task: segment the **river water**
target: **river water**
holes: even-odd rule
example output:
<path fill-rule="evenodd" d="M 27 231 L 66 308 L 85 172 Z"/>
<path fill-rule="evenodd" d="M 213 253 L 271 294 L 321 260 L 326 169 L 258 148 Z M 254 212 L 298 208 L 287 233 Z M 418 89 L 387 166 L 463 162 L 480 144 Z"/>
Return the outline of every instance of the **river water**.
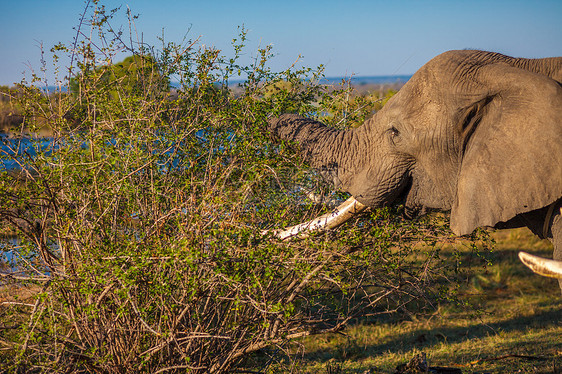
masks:
<path fill-rule="evenodd" d="M 36 138 L 27 137 L 17 138 L 0 135 L 0 166 L 2 170 L 11 171 L 21 169 L 23 165 L 28 165 L 36 155 L 38 150 L 45 150 L 52 146 L 53 142 L 53 139 L 48 137 Z"/>

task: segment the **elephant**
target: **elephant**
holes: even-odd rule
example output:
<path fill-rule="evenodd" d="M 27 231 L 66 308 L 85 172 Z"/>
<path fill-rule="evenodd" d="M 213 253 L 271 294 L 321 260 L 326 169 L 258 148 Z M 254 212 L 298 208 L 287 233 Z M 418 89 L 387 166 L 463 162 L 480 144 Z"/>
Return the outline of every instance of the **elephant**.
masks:
<path fill-rule="evenodd" d="M 562 57 L 534 59 L 508 57 L 499 53 L 476 50 L 453 50 L 438 55 L 422 66 L 388 103 L 359 127 L 343 130 L 331 128 L 315 120 L 294 114 L 284 114 L 268 119 L 268 130 L 274 138 L 287 141 L 296 146 L 300 155 L 336 188 L 349 193 L 353 196 L 332 212 L 312 220 L 274 233 L 281 239 L 302 235 L 311 230 L 323 230 L 335 227 L 367 207 L 381 207 L 399 202 L 404 204 L 404 216 L 411 219 L 431 210 L 450 211 L 450 229 L 457 235 L 469 234 L 478 227 L 513 228 L 526 226 L 537 236 L 551 240 L 554 246 L 554 260 L 541 259 L 527 254 L 521 254 L 523 261 L 540 274 L 561 278 L 559 282 L 562 287 Z"/>

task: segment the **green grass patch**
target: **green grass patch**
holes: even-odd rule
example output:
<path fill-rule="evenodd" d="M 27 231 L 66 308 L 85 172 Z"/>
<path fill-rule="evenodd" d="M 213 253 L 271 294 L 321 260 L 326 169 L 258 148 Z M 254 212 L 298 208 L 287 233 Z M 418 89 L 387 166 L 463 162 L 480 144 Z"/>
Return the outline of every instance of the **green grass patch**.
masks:
<path fill-rule="evenodd" d="M 462 369 L 462 373 L 558 373 L 562 368 L 562 301 L 556 280 L 536 276 L 520 263 L 516 252 L 523 250 L 546 257 L 551 256 L 552 246 L 548 241 L 538 239 L 525 228 L 493 232 L 492 237 L 496 242 L 496 247 L 489 255 L 492 264 L 483 268 L 481 259 L 464 252 L 468 273 L 460 291 L 460 301 L 465 301 L 467 305 L 439 302 L 433 314 L 399 313 L 367 322 L 360 322 L 346 329 L 341 333 L 303 339 L 293 349 L 301 353 L 296 372 L 324 373 L 336 367 L 343 373 L 394 373 L 397 366 L 407 362 L 421 352 L 426 353 L 429 365 Z"/>

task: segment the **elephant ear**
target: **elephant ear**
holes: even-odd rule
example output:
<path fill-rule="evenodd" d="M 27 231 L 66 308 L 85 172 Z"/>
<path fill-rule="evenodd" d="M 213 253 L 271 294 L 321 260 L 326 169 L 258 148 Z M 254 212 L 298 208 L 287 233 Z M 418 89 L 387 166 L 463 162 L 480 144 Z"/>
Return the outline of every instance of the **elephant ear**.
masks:
<path fill-rule="evenodd" d="M 477 227 L 495 225 L 500 222 L 505 222 L 519 214 L 544 207 L 562 197 L 562 88 L 560 83 L 546 76 L 501 63 L 480 67 L 474 78 L 482 92 L 470 115 L 463 122 L 459 132 L 464 146 L 460 171 L 458 178 L 457 195 L 451 211 L 451 229 L 458 235 L 470 234 Z"/>

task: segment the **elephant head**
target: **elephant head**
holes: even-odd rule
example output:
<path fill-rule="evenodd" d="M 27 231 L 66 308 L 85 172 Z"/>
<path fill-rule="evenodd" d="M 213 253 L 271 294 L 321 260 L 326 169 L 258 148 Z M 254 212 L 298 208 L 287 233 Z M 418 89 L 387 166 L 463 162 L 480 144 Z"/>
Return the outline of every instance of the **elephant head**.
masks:
<path fill-rule="evenodd" d="M 395 96 L 379 111 L 358 128 L 342 131 L 330 128 L 317 121 L 289 114 L 269 120 L 270 131 L 277 137 L 297 143 L 303 156 L 338 188 L 348 192 L 354 197 L 346 203 L 356 212 L 366 207 L 378 207 L 404 201 L 406 216 L 414 216 L 428 209 L 451 211 L 451 230 L 458 235 L 469 234 L 479 226 L 502 227 L 528 226 L 542 237 L 562 236 L 562 229 L 551 227 L 555 224 L 562 226 L 559 209 L 548 209 L 559 205 L 562 197 L 562 64 L 562 58 L 522 59 L 484 51 L 462 50 L 446 52 L 434 58 L 416 72 Z M 341 220 L 330 221 L 341 209 L 288 231 L 277 232 L 280 237 L 291 236 L 307 228 L 320 228 L 326 221 L 329 228 L 339 224 Z M 562 257 L 562 238 L 555 238 L 558 256 Z"/>

